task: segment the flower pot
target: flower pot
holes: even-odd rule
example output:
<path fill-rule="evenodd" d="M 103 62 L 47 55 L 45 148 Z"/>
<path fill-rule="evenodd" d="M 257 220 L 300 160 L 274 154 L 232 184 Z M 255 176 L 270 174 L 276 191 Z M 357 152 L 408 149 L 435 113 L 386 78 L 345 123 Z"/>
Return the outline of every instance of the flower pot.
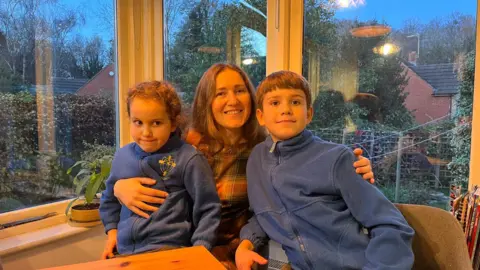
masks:
<path fill-rule="evenodd" d="M 69 221 L 72 226 L 88 227 L 93 226 L 100 224 L 99 203 L 93 203 L 89 204 L 79 204 L 72 207 L 71 209 Z"/>

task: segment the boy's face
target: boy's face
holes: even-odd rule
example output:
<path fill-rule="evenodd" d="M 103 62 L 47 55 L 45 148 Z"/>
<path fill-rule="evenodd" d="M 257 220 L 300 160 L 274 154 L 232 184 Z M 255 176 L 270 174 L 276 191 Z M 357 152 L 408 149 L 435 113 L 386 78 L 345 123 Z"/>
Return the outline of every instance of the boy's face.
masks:
<path fill-rule="evenodd" d="M 274 142 L 287 140 L 301 133 L 312 120 L 313 110 L 311 107 L 307 109 L 306 97 L 304 92 L 299 89 L 277 89 L 265 94 L 263 101 L 263 110 L 257 109 L 256 115 L 259 123 L 261 126 L 265 126 L 271 135 Z"/>

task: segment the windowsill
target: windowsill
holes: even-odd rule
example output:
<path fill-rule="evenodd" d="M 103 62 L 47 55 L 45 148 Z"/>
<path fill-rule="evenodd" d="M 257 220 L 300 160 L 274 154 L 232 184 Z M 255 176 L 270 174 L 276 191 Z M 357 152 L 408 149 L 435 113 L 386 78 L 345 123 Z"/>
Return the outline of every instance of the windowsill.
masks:
<path fill-rule="evenodd" d="M 0 257 L 12 254 L 17 252 L 53 242 L 54 241 L 72 236 L 89 230 L 95 227 L 86 228 L 84 227 L 73 227 L 66 222 L 64 223 L 58 224 L 50 227 L 22 234 L 16 235 L 2 239 L 0 239 Z"/>
<path fill-rule="evenodd" d="M 56 215 L 48 218 L 0 230 L 0 257 L 8 255 L 27 249 L 50 243 L 54 241 L 72 236 L 89 230 L 96 227 L 76 227 L 72 226 L 67 222 L 68 218 L 65 214 L 65 210 L 71 199 L 52 203 L 5 213 L 0 214 L 0 224 L 32 217 L 39 216 L 52 212 L 56 212 Z M 74 205 L 80 203 L 78 200 Z"/>

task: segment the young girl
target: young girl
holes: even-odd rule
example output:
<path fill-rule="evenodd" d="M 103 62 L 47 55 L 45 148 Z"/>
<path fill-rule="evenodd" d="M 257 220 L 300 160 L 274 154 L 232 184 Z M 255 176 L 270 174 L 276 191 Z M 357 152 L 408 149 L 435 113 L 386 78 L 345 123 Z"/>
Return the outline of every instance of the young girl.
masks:
<path fill-rule="evenodd" d="M 152 81 L 141 83 L 128 91 L 127 107 L 130 123 L 130 133 L 134 141 L 118 150 L 112 163 L 111 173 L 106 182 L 106 189 L 101 196 L 100 213 L 108 238 L 102 257 L 104 259 L 113 257 L 113 252 L 116 246 L 119 254 L 125 255 L 154 250 L 175 248 L 185 246 L 202 245 L 210 250 L 216 239 L 216 230 L 220 221 L 220 203 L 209 164 L 202 154 L 192 146 L 183 142 L 176 131 L 182 117 L 180 100 L 172 86 L 165 82 Z M 113 188 L 117 181 L 134 177 L 146 177 L 157 180 L 153 188 L 168 194 L 163 204 L 153 205 L 159 208 L 146 219 L 141 217 L 122 205 L 113 193 Z"/>

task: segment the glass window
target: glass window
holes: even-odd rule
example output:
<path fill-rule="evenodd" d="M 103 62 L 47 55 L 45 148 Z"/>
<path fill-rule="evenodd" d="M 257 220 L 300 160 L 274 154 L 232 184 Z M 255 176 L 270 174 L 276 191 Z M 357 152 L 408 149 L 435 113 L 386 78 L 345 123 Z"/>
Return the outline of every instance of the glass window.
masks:
<path fill-rule="evenodd" d="M 448 208 L 450 184 L 457 184 L 467 188 L 469 170 L 475 38 L 477 1 L 444 1 L 426 0 L 422 1 L 340 0 L 305 0 L 303 68 L 303 75 L 311 82 L 315 115 L 310 127 L 322 138 L 354 147 L 362 147 L 365 156 L 372 161 L 378 187 L 394 202 L 430 205 L 443 208 Z"/>
<path fill-rule="evenodd" d="M 73 178 L 67 174 L 67 169 L 79 160 L 91 160 L 104 153 L 113 153 L 115 147 L 114 60 L 112 47 L 114 38 L 114 17 L 113 0 L 91 1 L 71 1 L 67 0 L 51 1 L 0 1 L 0 154 L 0 213 L 74 197 Z"/>
<path fill-rule="evenodd" d="M 266 71 L 266 0 L 238 0 L 232 1 L 206 0 L 164 0 L 164 6 L 165 14 L 164 18 L 165 28 L 165 78 L 173 83 L 181 93 L 187 106 L 193 99 L 196 86 L 204 72 L 213 64 L 219 62 L 228 62 L 236 64 L 243 68 L 250 77 L 255 86 L 264 78 Z"/>

